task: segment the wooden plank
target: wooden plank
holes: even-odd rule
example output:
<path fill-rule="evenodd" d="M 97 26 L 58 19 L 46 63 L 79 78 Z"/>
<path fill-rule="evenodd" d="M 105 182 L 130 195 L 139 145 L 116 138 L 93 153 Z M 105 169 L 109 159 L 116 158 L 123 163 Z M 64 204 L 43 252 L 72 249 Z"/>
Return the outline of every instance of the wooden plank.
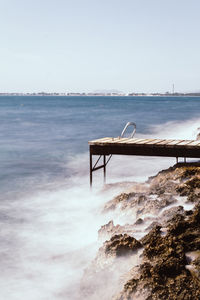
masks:
<path fill-rule="evenodd" d="M 103 138 L 102 138 L 94 140 L 88 142 L 89 144 L 93 143 L 97 143 L 102 142 L 105 140 L 112 139 L 111 137 L 105 137 Z"/>
<path fill-rule="evenodd" d="M 126 137 L 126 141 L 124 140 L 122 141 L 124 141 L 127 143 L 134 142 L 135 141 L 142 140 L 138 138 L 127 138 Z M 119 141 L 122 140 L 122 139 L 123 138 L 119 139 Z M 123 140 L 124 139 L 125 139 L 124 137 Z"/>
<path fill-rule="evenodd" d="M 163 139 L 156 139 L 152 141 L 145 144 L 151 145 L 155 145 L 155 146 L 161 142 L 166 141 Z"/>
<path fill-rule="evenodd" d="M 191 140 L 184 140 L 184 141 L 178 144 L 178 146 L 185 146 L 191 142 Z"/>
<path fill-rule="evenodd" d="M 183 147 L 187 148 L 200 147 L 200 140 L 180 140 L 168 139 L 170 140 L 164 139 L 150 139 L 138 138 L 134 138 L 108 137 L 98 139 L 87 142 L 91 145 L 100 145 L 104 146 L 111 144 L 120 145 L 124 146 L 123 145 L 143 145 L 148 148 L 148 145 L 157 147 L 161 146 L 172 147 L 170 146 L 179 147 Z"/>
<path fill-rule="evenodd" d="M 162 141 L 156 144 L 159 145 L 166 145 L 171 142 L 175 140 L 174 139 L 172 140 L 173 139 L 167 140 L 166 139 Z"/>
<path fill-rule="evenodd" d="M 143 139 L 139 138 L 141 139 L 133 139 L 130 141 L 126 143 L 129 144 L 135 144 L 141 141 L 143 141 L 147 139 Z"/>
<path fill-rule="evenodd" d="M 131 140 L 134 138 L 126 138 L 126 140 L 124 140 L 120 139 L 117 143 L 117 144 L 122 143 L 126 144 Z"/>
<path fill-rule="evenodd" d="M 168 145 L 166 146 L 174 146 L 184 141 L 182 140 L 175 140 L 166 144 Z"/>
<path fill-rule="evenodd" d="M 200 145 L 200 140 L 194 140 L 190 142 L 187 146 L 196 146 Z"/>
<path fill-rule="evenodd" d="M 105 144 L 109 144 L 113 143 L 111 144 L 116 143 L 117 144 L 120 139 L 119 138 L 119 137 L 115 138 L 110 138 L 106 140 L 99 143 L 95 143 L 98 144 L 105 145 L 103 144 L 107 145 Z"/>
<path fill-rule="evenodd" d="M 112 138 L 109 140 L 102 142 L 105 144 L 116 144 L 116 145 L 120 143 L 118 142 L 122 142 L 128 139 L 126 138 L 116 137 L 118 138 Z"/>
<path fill-rule="evenodd" d="M 137 143 L 139 144 L 144 144 L 145 145 L 151 143 L 152 141 L 156 141 L 156 139 L 147 139 L 145 140 L 142 142 L 143 141 L 139 142 Z"/>
<path fill-rule="evenodd" d="M 112 137 L 104 137 L 106 138 L 102 138 L 95 141 L 96 143 L 97 141 L 97 143 L 106 141 L 112 139 Z"/>
<path fill-rule="evenodd" d="M 123 138 L 119 137 L 117 138 L 112 140 L 107 142 L 107 143 L 111 144 L 116 143 L 116 144 L 121 143 L 126 140 L 127 140 L 127 138 Z"/>

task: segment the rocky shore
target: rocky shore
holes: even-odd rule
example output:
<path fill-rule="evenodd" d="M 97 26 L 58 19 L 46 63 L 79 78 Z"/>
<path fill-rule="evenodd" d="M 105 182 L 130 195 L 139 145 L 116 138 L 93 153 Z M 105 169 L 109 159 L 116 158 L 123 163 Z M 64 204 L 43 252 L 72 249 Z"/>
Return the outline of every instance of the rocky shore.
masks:
<path fill-rule="evenodd" d="M 156 176 L 149 178 L 147 182 L 140 184 L 133 184 L 129 189 L 108 202 L 103 208 L 102 213 L 105 214 L 117 212 L 127 216 L 130 221 L 122 225 L 116 224 L 111 220 L 99 229 L 99 239 L 102 240 L 102 245 L 90 267 L 86 270 L 82 279 L 81 288 L 82 295 L 87 299 L 137 300 L 142 299 L 148 300 L 153 299 L 200 299 L 200 164 L 196 163 L 178 164 L 157 174 Z"/>

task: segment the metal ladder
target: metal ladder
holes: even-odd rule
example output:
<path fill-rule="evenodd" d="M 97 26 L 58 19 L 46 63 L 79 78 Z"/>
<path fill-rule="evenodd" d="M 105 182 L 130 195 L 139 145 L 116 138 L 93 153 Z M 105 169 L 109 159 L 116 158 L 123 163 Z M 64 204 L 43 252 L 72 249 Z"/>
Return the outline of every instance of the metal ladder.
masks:
<path fill-rule="evenodd" d="M 98 170 L 102 168 L 103 168 L 104 180 L 104 184 L 106 180 L 106 167 L 112 156 L 112 154 L 110 155 L 109 156 L 107 160 L 106 155 L 100 155 L 94 165 L 93 167 L 92 155 L 90 152 L 90 185 L 92 188 L 92 174 L 93 172 Z M 122 131 L 121 136 L 118 138 L 122 138 L 124 135 L 127 128 L 132 125 L 134 127 L 133 131 L 130 136 L 130 138 L 134 138 L 133 137 L 136 131 L 136 124 L 133 122 L 128 122 L 125 126 L 123 130 Z M 103 162 L 102 164 L 98 166 L 99 160 L 100 162 L 101 157 L 103 157 Z"/>

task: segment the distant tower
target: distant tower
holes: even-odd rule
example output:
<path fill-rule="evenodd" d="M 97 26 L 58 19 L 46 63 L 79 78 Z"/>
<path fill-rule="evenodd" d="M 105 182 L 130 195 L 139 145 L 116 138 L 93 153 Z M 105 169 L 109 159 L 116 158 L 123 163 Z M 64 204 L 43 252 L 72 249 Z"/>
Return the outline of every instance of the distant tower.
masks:
<path fill-rule="evenodd" d="M 175 92 L 174 84 L 173 82 L 172 89 L 172 94 L 176 93 Z"/>

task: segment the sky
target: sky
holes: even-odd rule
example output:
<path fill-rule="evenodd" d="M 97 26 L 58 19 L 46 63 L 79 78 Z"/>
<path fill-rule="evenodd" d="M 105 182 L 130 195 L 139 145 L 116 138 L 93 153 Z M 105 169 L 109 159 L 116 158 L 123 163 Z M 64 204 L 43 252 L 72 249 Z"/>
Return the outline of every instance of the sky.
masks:
<path fill-rule="evenodd" d="M 172 91 L 172 85 L 175 84 L 175 91 L 185 92 L 200 91 L 200 16 L 200 0 L 33 0 L 0 0 L 0 92 L 89 92 L 97 90 L 107 90 L 114 89 L 125 92 L 161 92 Z"/>

